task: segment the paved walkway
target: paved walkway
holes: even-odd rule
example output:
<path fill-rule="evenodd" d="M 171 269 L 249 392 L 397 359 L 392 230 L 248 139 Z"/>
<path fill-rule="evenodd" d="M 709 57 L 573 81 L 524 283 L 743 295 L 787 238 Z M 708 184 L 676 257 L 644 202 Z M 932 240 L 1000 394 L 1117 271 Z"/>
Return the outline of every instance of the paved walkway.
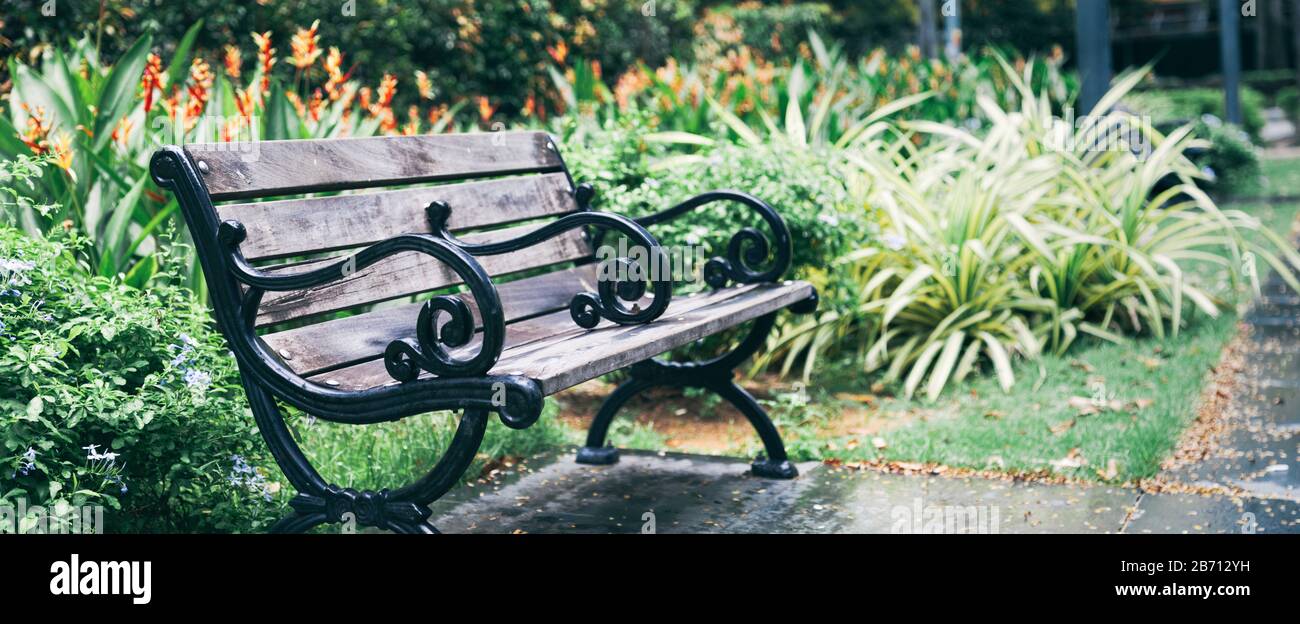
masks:
<path fill-rule="evenodd" d="M 1240 388 L 1229 399 L 1215 449 L 1206 459 L 1165 472 L 1160 480 L 1176 484 L 1171 490 L 1220 491 L 1228 494 L 1148 493 L 1134 488 L 1043 484 L 979 478 L 923 477 L 835 468 L 813 462 L 800 465 L 801 477 L 791 481 L 771 481 L 748 476 L 745 461 L 723 458 L 623 451 L 623 460 L 615 466 L 595 467 L 574 464 L 572 454 L 538 457 L 504 471 L 496 484 L 460 488 L 435 505 L 433 523 L 444 531 L 462 533 L 626 533 L 889 533 L 906 532 L 1095 533 L 1300 533 L 1300 298 L 1275 281 L 1266 286 L 1265 296 L 1245 319 L 1250 328 Z"/>

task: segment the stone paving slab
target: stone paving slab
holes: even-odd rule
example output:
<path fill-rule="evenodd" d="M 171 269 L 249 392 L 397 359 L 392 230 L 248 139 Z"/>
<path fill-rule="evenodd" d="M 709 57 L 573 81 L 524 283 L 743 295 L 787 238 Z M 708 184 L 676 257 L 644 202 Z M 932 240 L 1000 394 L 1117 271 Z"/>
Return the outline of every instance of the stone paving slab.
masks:
<path fill-rule="evenodd" d="M 747 462 L 726 458 L 624 451 L 620 464 L 596 467 L 576 464 L 571 454 L 532 459 L 529 473 L 512 476 L 496 487 L 461 488 L 434 505 L 433 524 L 443 531 L 455 533 L 634 533 L 642 531 L 653 512 L 655 533 L 1119 533 L 1140 495 L 1136 490 L 1098 486 L 1070 486 L 971 478 L 923 477 L 834 468 L 816 463 L 800 464 L 801 477 L 790 481 L 763 480 L 746 474 Z"/>
<path fill-rule="evenodd" d="M 1204 496 L 1184 494 L 1149 494 L 1142 497 L 1125 529 L 1125 533 L 1141 534 L 1150 533 L 1206 533 L 1225 534 L 1248 533 L 1260 534 L 1283 533 L 1300 534 L 1300 502 L 1251 498 L 1234 499 L 1220 496 Z"/>

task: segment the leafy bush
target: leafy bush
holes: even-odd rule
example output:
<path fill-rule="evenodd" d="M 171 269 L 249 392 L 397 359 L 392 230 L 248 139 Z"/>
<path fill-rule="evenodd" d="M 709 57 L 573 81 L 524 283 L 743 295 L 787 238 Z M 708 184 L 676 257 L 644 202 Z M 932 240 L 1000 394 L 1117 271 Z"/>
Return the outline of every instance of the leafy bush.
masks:
<path fill-rule="evenodd" d="M 50 241 L 35 240 L 10 227 L 0 227 L 0 425 L 4 435 L 0 473 L 0 504 L 17 506 L 18 499 L 53 510 L 103 504 L 108 531 L 247 531 L 263 526 L 279 511 L 277 473 L 260 468 L 272 465 L 248 414 L 236 368 L 220 337 L 208 328 L 208 315 L 184 290 L 163 283 L 143 292 L 114 278 L 87 275 L 85 239 L 55 234 Z M 164 271 L 184 270 L 166 259 Z"/>
<path fill-rule="evenodd" d="M 639 61 L 658 64 L 668 57 L 690 58 L 692 6 L 679 0 L 656 0 L 654 15 L 642 14 L 643 2 L 615 0 L 528 0 L 505 2 L 462 0 L 362 0 L 352 4 L 356 11 L 345 13 L 343 1 L 281 0 L 274 2 L 116 0 L 109 2 L 100 38 L 100 2 L 60 2 L 56 16 L 41 15 L 43 3 L 21 2 L 7 6 L 0 24 L 0 41 L 12 40 L 20 52 L 42 42 L 61 46 L 70 33 L 88 33 L 102 44 L 105 59 L 115 59 L 125 54 L 132 40 L 149 33 L 173 46 L 192 24 L 202 23 L 195 40 L 196 51 L 207 58 L 220 58 L 228 44 L 247 44 L 249 33 L 271 33 L 285 55 L 294 28 L 319 20 L 320 36 L 346 53 L 352 77 L 366 84 L 378 84 L 387 72 L 414 86 L 414 72 L 425 71 L 441 104 L 486 96 L 506 114 L 516 115 L 531 95 L 547 87 L 543 65 L 551 60 L 548 50 L 562 43 L 572 52 L 601 62 L 612 76 Z M 395 102 L 399 110 L 421 102 L 416 90 L 403 88 Z"/>
<path fill-rule="evenodd" d="M 1201 173 L 1182 153 L 1197 144 L 1188 125 L 1167 136 L 1145 129 L 1136 142 L 1128 131 L 1144 128 L 1133 116 L 1108 110 L 1143 74 L 1124 76 L 1079 127 L 1056 116 L 1025 79 L 1013 81 L 1022 102 L 1016 110 L 1002 110 L 988 97 L 979 101 L 993 125 L 980 135 L 932 122 L 910 122 L 911 131 L 894 137 L 882 132 L 863 149 L 845 154 L 849 186 L 880 222 L 884 236 L 838 260 L 856 281 L 854 305 L 826 310 L 817 319 L 785 329 L 777 352 L 813 360 L 820 351 L 854 346 L 867 371 L 887 366 L 887 381 L 901 381 L 908 397 L 924 385 L 927 397 L 936 398 L 950 379 L 961 379 L 982 361 L 990 361 L 1004 390 L 1014 383 L 1011 356 L 1035 357 L 1044 349 L 1063 354 L 1081 333 L 1118 343 L 1137 333 L 1177 336 L 1192 308 L 1217 316 L 1220 303 L 1189 267 L 1204 261 L 1256 282 L 1257 271 L 1238 271 L 1259 258 L 1295 286 L 1300 257 L 1287 242 L 1241 210 L 1222 210 L 1193 183 Z M 1095 148 L 1096 133 L 1119 128 L 1120 143 Z M 1246 230 L 1264 235 L 1263 244 L 1246 238 Z M 1156 185 L 1171 176 L 1179 181 L 1162 189 Z M 925 133 L 930 140 L 915 142 L 912 132 Z"/>
<path fill-rule="evenodd" d="M 1156 89 L 1133 92 L 1125 96 L 1124 103 L 1139 113 L 1150 116 L 1155 125 L 1170 123 L 1182 124 L 1195 121 L 1205 115 L 1212 115 L 1222 119 L 1226 118 L 1224 94 L 1221 89 L 1205 88 L 1184 88 L 1180 89 Z M 1242 88 L 1241 93 L 1241 107 L 1244 129 L 1256 140 L 1264 123 L 1265 96 L 1254 89 Z"/>
<path fill-rule="evenodd" d="M 650 134 L 641 121 L 628 119 L 599 126 L 573 122 L 562 136 L 569 166 L 577 179 L 593 182 L 597 189 L 597 208 L 637 217 L 660 211 L 697 194 L 716 189 L 743 190 L 769 203 L 782 215 L 790 229 L 794 244 L 793 273 L 823 286 L 829 278 L 826 268 L 830 260 L 845 252 L 851 243 L 861 239 L 863 224 L 853 219 L 847 209 L 848 191 L 822 155 L 810 151 L 788 150 L 773 146 L 742 146 L 720 142 L 691 155 L 670 156 L 661 145 L 645 140 Z M 707 256 L 724 255 L 731 236 L 747 225 L 765 233 L 768 229 L 751 209 L 722 202 L 697 209 L 678 219 L 655 226 L 654 233 L 664 245 L 702 245 Z"/>

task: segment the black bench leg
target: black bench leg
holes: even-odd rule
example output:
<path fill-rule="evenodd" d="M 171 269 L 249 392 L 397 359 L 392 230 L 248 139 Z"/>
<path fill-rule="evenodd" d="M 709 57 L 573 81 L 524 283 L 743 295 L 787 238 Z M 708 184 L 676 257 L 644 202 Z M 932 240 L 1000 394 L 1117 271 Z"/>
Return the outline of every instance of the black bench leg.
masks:
<path fill-rule="evenodd" d="M 302 533 L 320 524 L 335 523 L 343 524 L 345 529 L 369 526 L 400 533 L 432 534 L 438 532 L 428 521 L 431 511 L 428 506 L 452 488 L 472 462 L 482 442 L 489 413 L 482 410 L 466 410 L 446 453 L 426 476 L 398 490 L 359 491 L 330 484 L 312 467 L 298 445 L 292 438 L 274 398 L 262 388 L 252 383 L 244 384 L 257 424 L 275 459 L 298 494 L 290 503 L 295 512 L 275 523 L 269 530 L 274 533 Z"/>
<path fill-rule="evenodd" d="M 733 369 L 754 353 L 763 343 L 775 320 L 775 313 L 758 318 L 745 340 L 732 352 L 709 361 L 696 363 L 667 362 L 653 359 L 640 362 L 629 369 L 631 378 L 622 383 L 605 401 L 589 428 L 586 444 L 578 450 L 576 462 L 595 466 L 614 464 L 619 460 L 618 449 L 605 445 L 608 429 L 617 411 L 638 393 L 655 386 L 679 386 L 707 388 L 717 393 L 738 409 L 757 431 L 765 447 L 765 453 L 752 463 L 752 472 L 755 476 L 777 479 L 789 479 L 797 476 L 797 469 L 789 460 L 778 430 L 765 411 L 749 393 L 732 381 Z"/>

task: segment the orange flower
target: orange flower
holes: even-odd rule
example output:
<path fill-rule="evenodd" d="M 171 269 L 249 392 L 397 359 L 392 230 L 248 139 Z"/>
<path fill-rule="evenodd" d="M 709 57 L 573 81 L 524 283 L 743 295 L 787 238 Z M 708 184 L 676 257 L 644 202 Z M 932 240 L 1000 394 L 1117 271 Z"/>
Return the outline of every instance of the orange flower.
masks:
<path fill-rule="evenodd" d="M 238 139 L 244 122 L 243 118 L 239 117 L 233 117 L 226 120 L 221 131 L 221 140 L 224 142 L 231 142 Z"/>
<path fill-rule="evenodd" d="M 381 80 L 380 86 L 377 91 L 377 100 L 376 105 L 384 108 L 389 107 L 395 94 L 398 81 L 396 77 L 391 74 L 386 73 Z"/>
<path fill-rule="evenodd" d="M 557 64 L 564 64 L 568 54 L 568 45 L 561 39 L 554 47 L 548 46 L 546 49 L 548 53 Z"/>
<path fill-rule="evenodd" d="M 286 91 L 285 96 L 294 107 L 298 117 L 302 118 L 307 116 L 306 106 L 296 92 L 292 91 Z"/>
<path fill-rule="evenodd" d="M 446 114 L 449 110 L 447 104 L 442 105 L 437 107 L 431 108 L 428 114 L 428 121 L 431 127 L 435 126 L 444 114 Z"/>
<path fill-rule="evenodd" d="M 238 48 L 232 45 L 226 45 L 224 59 L 225 71 L 228 76 L 233 79 L 237 80 L 241 77 L 242 57 Z"/>
<path fill-rule="evenodd" d="M 419 133 L 420 125 L 420 119 L 419 108 L 415 105 L 411 105 L 408 109 L 408 123 L 404 126 L 402 131 L 404 135 L 415 135 Z"/>
<path fill-rule="evenodd" d="M 602 75 L 602 68 L 600 62 L 596 60 L 590 61 L 590 66 L 594 76 L 598 81 Z"/>
<path fill-rule="evenodd" d="M 128 117 L 123 117 L 115 127 L 111 135 L 111 139 L 125 149 L 131 132 L 133 128 L 133 124 Z"/>
<path fill-rule="evenodd" d="M 478 99 L 478 112 L 482 121 L 485 123 L 489 121 L 497 108 L 491 106 L 488 98 L 484 96 L 480 96 Z"/>
<path fill-rule="evenodd" d="M 426 72 L 418 70 L 415 72 L 418 94 L 423 98 L 432 100 L 434 98 L 433 85 L 431 80 L 428 76 Z"/>
<path fill-rule="evenodd" d="M 146 66 L 142 75 L 141 84 L 144 110 L 146 114 L 150 112 L 154 103 L 154 90 L 162 90 L 165 86 L 166 77 L 162 70 L 162 62 L 160 57 L 156 54 L 151 53 L 148 57 Z"/>
<path fill-rule="evenodd" d="M 45 153 L 48 149 L 47 139 L 50 129 L 44 120 L 46 112 L 44 108 L 39 106 L 33 111 L 25 101 L 21 106 L 28 116 L 26 121 L 27 129 L 21 138 L 35 154 L 40 155 Z"/>
<path fill-rule="evenodd" d="M 258 48 L 259 66 L 262 72 L 260 88 L 260 93 L 264 93 L 269 90 L 270 73 L 277 60 L 275 57 L 276 50 L 271 47 L 271 31 L 260 34 L 255 32 L 251 34 Z"/>
<path fill-rule="evenodd" d="M 339 86 L 346 80 L 346 76 L 342 73 L 341 68 L 343 59 L 341 53 L 337 47 L 331 47 L 325 61 L 324 65 L 328 76 L 324 87 L 331 101 L 336 101 L 341 98 L 342 93 Z"/>
<path fill-rule="evenodd" d="M 74 155 L 71 145 L 71 135 L 65 132 L 61 132 L 54 143 L 51 150 L 54 155 L 55 163 L 64 170 L 71 172 Z"/>
<path fill-rule="evenodd" d="M 202 115 L 208 101 L 214 78 L 209 65 L 202 59 L 196 57 L 192 63 L 190 73 L 190 84 L 187 90 L 188 96 L 187 106 L 185 112 L 187 120 L 196 120 Z M 192 125 L 192 121 L 188 121 L 188 125 Z"/>
<path fill-rule="evenodd" d="M 322 51 L 318 46 L 319 38 L 318 32 L 319 20 L 315 20 L 309 29 L 298 29 L 296 33 L 291 40 L 291 46 L 292 54 L 290 63 L 300 70 L 304 70 L 312 66 L 321 55 Z"/>
<path fill-rule="evenodd" d="M 397 127 L 397 122 L 394 114 L 391 108 L 386 107 L 379 110 L 379 114 L 375 116 L 380 120 L 380 128 L 384 133 L 391 134 Z"/>
<path fill-rule="evenodd" d="M 360 105 L 363 110 L 370 111 L 372 108 L 372 89 L 369 87 L 361 87 L 359 93 L 360 101 Z"/>
<path fill-rule="evenodd" d="M 240 116 L 246 119 L 251 118 L 254 107 L 253 94 L 241 88 L 236 90 L 235 95 L 235 105 Z"/>
<path fill-rule="evenodd" d="M 526 99 L 526 100 L 521 112 L 525 117 L 529 117 L 533 116 L 536 110 L 536 102 L 535 95 L 530 92 Z"/>
<path fill-rule="evenodd" d="M 324 97 L 321 89 L 317 88 L 314 92 L 311 100 L 308 106 L 308 110 L 311 121 L 316 122 L 320 120 L 324 107 Z"/>

